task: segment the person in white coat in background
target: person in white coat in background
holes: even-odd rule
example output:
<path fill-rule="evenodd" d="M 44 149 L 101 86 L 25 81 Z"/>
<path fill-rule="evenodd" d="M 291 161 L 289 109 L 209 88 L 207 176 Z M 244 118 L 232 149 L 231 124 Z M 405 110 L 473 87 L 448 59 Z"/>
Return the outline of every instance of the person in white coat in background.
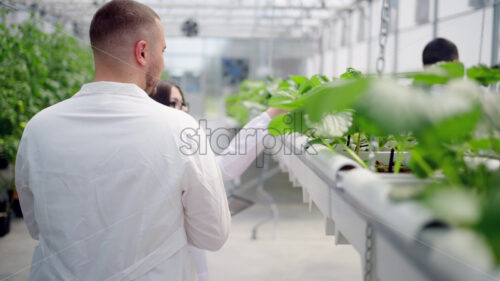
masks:
<path fill-rule="evenodd" d="M 198 153 L 193 145 L 181 152 L 183 129 L 197 127 L 196 121 L 186 113 L 163 106 L 152 100 L 149 95 L 155 88 L 164 67 L 162 52 L 166 49 L 163 29 L 159 17 L 152 9 L 135 1 L 117 0 L 104 4 L 94 15 L 90 28 L 90 36 L 95 62 L 94 82 L 86 84 L 71 98 L 45 109 L 33 117 L 26 126 L 18 151 L 16 166 L 16 184 L 25 221 L 31 236 L 40 241 L 34 252 L 29 280 L 165 280 L 180 281 L 197 280 L 187 246 L 188 243 L 202 249 L 219 250 L 228 238 L 230 226 L 230 214 L 221 174 L 214 156 L 208 146 L 205 154 Z M 198 131 L 202 139 L 205 133 Z"/>
<path fill-rule="evenodd" d="M 249 166 L 264 149 L 264 141 L 268 133 L 267 129 L 270 122 L 273 118 L 288 112 L 283 110 L 273 108 L 269 108 L 268 110 L 255 117 L 241 129 L 231 141 L 229 145 L 220 155 L 216 157 L 222 176 L 225 181 L 234 179 L 242 175 Z M 180 87 L 174 83 L 169 81 L 160 81 L 155 92 L 150 96 L 155 100 L 164 105 L 183 111 L 187 113 L 189 109 L 189 105 L 185 100 L 184 95 Z M 205 252 L 195 246 L 189 245 L 194 261 L 197 274 L 200 281 L 210 281 L 209 276 Z"/>

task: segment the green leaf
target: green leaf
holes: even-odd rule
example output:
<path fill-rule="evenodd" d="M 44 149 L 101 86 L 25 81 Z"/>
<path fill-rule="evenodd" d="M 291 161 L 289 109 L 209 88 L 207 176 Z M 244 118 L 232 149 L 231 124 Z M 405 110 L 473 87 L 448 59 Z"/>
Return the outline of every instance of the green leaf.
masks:
<path fill-rule="evenodd" d="M 499 82 L 500 82 L 500 72 L 498 68 L 490 68 L 484 65 L 478 65 L 480 66 L 475 66 L 468 69 L 467 72 L 467 76 L 471 79 L 475 80 L 476 81 L 482 85 L 485 86 Z"/>
<path fill-rule="evenodd" d="M 287 134 L 295 132 L 302 133 L 307 133 L 309 128 L 306 126 L 304 118 L 304 112 L 300 110 L 282 115 L 276 117 L 272 119 L 268 127 L 268 130 L 271 135 L 275 136 Z"/>
<path fill-rule="evenodd" d="M 415 133 L 418 138 L 420 143 L 424 142 L 428 142 L 433 145 L 433 144 L 445 142 L 448 143 L 462 143 L 472 138 L 472 135 L 477 124 L 481 116 L 481 111 L 479 106 L 473 106 L 471 110 L 464 113 L 451 116 L 434 124 L 428 126 Z"/>
<path fill-rule="evenodd" d="M 242 125 L 246 124 L 249 120 L 249 116 L 247 108 L 242 105 L 243 104 L 238 103 L 226 107 L 226 109 L 228 116 L 230 116 L 234 118 Z"/>
<path fill-rule="evenodd" d="M 323 143 L 323 139 L 319 138 L 313 138 L 307 141 L 309 142 L 306 143 L 306 147 L 313 146 L 311 145 L 317 144 L 321 144 Z"/>
<path fill-rule="evenodd" d="M 344 73 L 339 77 L 342 79 L 356 79 L 363 78 L 363 74 L 359 71 L 358 71 L 351 67 L 347 68 L 347 69 L 345 73 Z"/>
<path fill-rule="evenodd" d="M 425 147 L 417 145 L 414 149 L 411 150 L 411 156 L 410 167 L 413 173 L 417 176 L 421 178 L 426 178 L 432 175 L 439 167 L 439 162 L 436 162 L 436 156 L 440 156 L 437 153 L 441 153 L 441 151 L 436 151 L 436 154 L 433 153 L 435 150 L 428 151 Z"/>
<path fill-rule="evenodd" d="M 357 80 L 337 80 L 317 86 L 305 95 L 299 98 L 300 99 L 308 100 L 305 103 L 306 114 L 308 115 L 309 121 L 315 123 L 320 121 L 325 115 L 353 108 L 356 102 L 364 93 L 369 83 L 367 79 L 361 79 Z"/>
<path fill-rule="evenodd" d="M 460 62 L 446 62 L 442 63 L 439 63 L 426 68 L 424 72 L 414 73 L 407 74 L 406 77 L 414 79 L 414 84 L 419 85 L 430 86 L 438 84 L 445 84 L 452 79 L 461 78 L 465 75 L 464 65 Z"/>
<path fill-rule="evenodd" d="M 320 75 L 318 75 L 320 79 L 324 82 L 330 82 L 330 81 L 326 75 L 318 74 Z"/>
<path fill-rule="evenodd" d="M 497 265 L 500 265 L 500 200 L 500 191 L 497 189 L 492 192 L 489 196 L 485 198 L 481 211 L 481 219 L 474 228 L 477 231 L 486 239 L 493 253 Z"/>
<path fill-rule="evenodd" d="M 306 81 L 308 81 L 307 77 L 301 76 L 290 76 L 290 79 L 299 87 Z"/>
<path fill-rule="evenodd" d="M 457 185 L 462 185 L 466 183 L 461 175 L 462 172 L 467 169 L 464 158 L 465 152 L 460 144 L 464 143 L 471 139 L 473 131 L 480 117 L 480 111 L 476 105 L 471 111 L 451 116 L 435 124 L 428 124 L 416 133 L 418 144 L 411 152 L 411 159 L 410 166 L 413 173 L 420 177 L 427 177 L 432 175 L 434 171 L 441 170 L 445 176 L 445 180 L 450 184 Z"/>
<path fill-rule="evenodd" d="M 449 78 L 445 76 L 433 74 L 434 73 L 418 73 L 414 74 L 411 74 L 406 77 L 415 79 L 414 80 L 414 84 L 417 85 L 429 85 L 444 84 L 448 82 Z"/>
<path fill-rule="evenodd" d="M 291 84 L 287 81 L 286 80 L 281 82 L 280 82 L 278 86 L 278 89 L 287 88 L 291 87 L 293 85 Z"/>
<path fill-rule="evenodd" d="M 302 95 L 310 90 L 314 87 L 313 83 L 311 81 L 307 80 L 308 81 L 304 81 L 300 86 L 298 90 L 300 95 Z"/>
<path fill-rule="evenodd" d="M 326 76 L 317 74 L 311 77 L 310 82 L 311 82 L 313 86 L 317 86 L 326 83 L 324 82 L 329 82 L 328 78 Z"/>
<path fill-rule="evenodd" d="M 440 63 L 436 65 L 436 66 L 441 68 L 447 71 L 447 76 L 451 78 L 460 78 L 464 77 L 465 73 L 465 69 L 463 63 L 459 62 L 443 62 L 445 63 Z"/>
<path fill-rule="evenodd" d="M 318 137 L 327 138 L 332 138 L 341 137 L 345 135 L 349 130 L 352 124 L 353 119 L 352 117 L 352 113 L 348 111 L 343 111 L 345 112 L 332 113 L 325 115 L 321 121 L 316 123 L 310 121 L 307 115 L 305 116 L 305 120 L 308 127 L 312 129 L 313 134 Z"/>
<path fill-rule="evenodd" d="M 291 93 L 288 91 L 280 90 L 273 94 L 269 101 L 269 106 L 272 107 L 292 111 L 303 106 L 303 101 L 298 99 Z"/>

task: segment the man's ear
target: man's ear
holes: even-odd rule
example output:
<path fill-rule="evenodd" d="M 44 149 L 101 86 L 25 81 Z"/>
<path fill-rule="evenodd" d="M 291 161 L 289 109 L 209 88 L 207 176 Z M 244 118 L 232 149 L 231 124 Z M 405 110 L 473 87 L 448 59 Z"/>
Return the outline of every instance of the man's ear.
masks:
<path fill-rule="evenodd" d="M 143 66 L 146 65 L 147 54 L 146 50 L 147 44 L 147 42 L 143 40 L 138 40 L 140 41 L 137 41 L 134 47 L 134 53 L 135 59 L 139 65 Z"/>

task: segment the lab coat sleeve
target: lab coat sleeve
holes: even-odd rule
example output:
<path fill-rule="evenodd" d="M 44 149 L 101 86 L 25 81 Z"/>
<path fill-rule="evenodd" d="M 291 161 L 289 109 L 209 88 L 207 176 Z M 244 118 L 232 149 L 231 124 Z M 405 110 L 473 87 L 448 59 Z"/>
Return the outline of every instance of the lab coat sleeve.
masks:
<path fill-rule="evenodd" d="M 189 244 L 193 245 L 199 248 L 214 251 L 220 249 L 227 239 L 229 234 L 231 218 L 226 195 L 221 175 L 214 156 L 207 143 L 199 142 L 191 147 L 199 148 L 192 151 L 191 155 L 186 155 L 187 166 L 184 170 L 182 202 L 184 207 L 185 221 L 185 227 Z M 202 130 L 198 130 L 199 140 L 206 140 L 206 135 Z"/>
<path fill-rule="evenodd" d="M 29 139 L 28 127 L 26 127 L 18 149 L 15 168 L 15 179 L 16 189 L 18 193 L 21 207 L 23 213 L 24 221 L 32 238 L 38 241 L 39 229 L 34 217 L 34 197 L 29 184 L 29 153 L 33 153 L 27 150 Z"/>
<path fill-rule="evenodd" d="M 264 149 L 264 140 L 266 135 L 268 135 L 268 129 L 267 129 L 271 119 L 267 113 L 263 112 L 245 125 L 231 141 L 229 146 L 216 158 L 221 171 L 223 178 L 225 181 L 234 179 L 241 175 Z"/>

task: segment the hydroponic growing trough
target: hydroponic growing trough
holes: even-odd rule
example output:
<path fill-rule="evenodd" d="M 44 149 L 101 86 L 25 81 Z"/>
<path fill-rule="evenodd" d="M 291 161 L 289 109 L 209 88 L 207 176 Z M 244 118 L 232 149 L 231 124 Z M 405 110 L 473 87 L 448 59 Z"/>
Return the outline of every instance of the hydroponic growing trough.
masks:
<path fill-rule="evenodd" d="M 435 217 L 431 211 L 415 201 L 395 202 L 388 197 L 393 188 L 408 188 L 421 186 L 425 182 L 409 174 L 377 174 L 362 167 L 354 161 L 321 145 L 313 145 L 307 148 L 308 137 L 296 134 L 276 136 L 277 144 L 272 152 L 274 159 L 278 161 L 281 169 L 289 174 L 290 181 L 297 187 L 302 187 L 304 202 L 316 205 L 325 217 L 326 223 L 326 234 L 335 236 L 335 244 L 351 244 L 360 255 L 365 275 L 370 275 L 371 280 L 395 281 L 406 280 L 494 280 L 500 278 L 494 267 L 482 250 L 474 249 L 469 252 L 472 233 L 452 228 Z M 468 255 L 463 255 L 466 250 Z"/>

